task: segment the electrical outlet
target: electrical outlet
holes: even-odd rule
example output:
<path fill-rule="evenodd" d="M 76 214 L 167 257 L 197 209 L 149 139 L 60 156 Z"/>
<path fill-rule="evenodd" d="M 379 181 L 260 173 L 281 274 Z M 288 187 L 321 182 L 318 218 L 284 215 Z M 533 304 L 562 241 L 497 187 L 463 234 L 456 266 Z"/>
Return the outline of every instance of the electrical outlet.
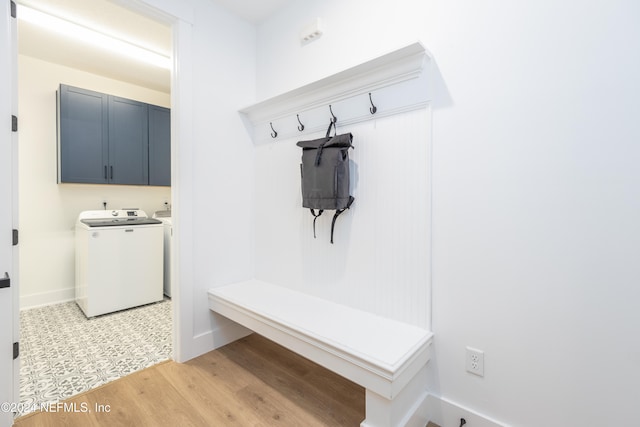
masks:
<path fill-rule="evenodd" d="M 469 372 L 482 377 L 484 376 L 484 352 L 480 350 L 469 347 L 466 347 L 466 370 Z"/>

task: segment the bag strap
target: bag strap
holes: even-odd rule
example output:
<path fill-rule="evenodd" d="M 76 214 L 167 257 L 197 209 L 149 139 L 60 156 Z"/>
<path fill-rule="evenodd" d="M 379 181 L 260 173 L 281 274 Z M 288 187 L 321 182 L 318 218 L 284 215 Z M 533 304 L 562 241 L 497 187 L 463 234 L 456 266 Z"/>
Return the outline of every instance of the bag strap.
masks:
<path fill-rule="evenodd" d="M 320 161 L 324 146 L 324 143 L 317 148 L 316 156 L 314 164 L 316 167 L 319 166 Z"/>
<path fill-rule="evenodd" d="M 322 153 L 324 146 L 325 143 L 322 143 L 322 144 L 318 146 L 316 155 L 315 162 L 314 161 L 315 166 L 319 166 Z M 334 129 L 334 138 L 337 134 L 337 129 L 335 125 L 335 121 L 331 120 L 328 128 L 325 135 L 325 139 L 330 137 L 331 128 L 333 127 Z"/>
<path fill-rule="evenodd" d="M 336 211 L 333 217 L 331 227 L 331 236 L 330 243 L 333 244 L 334 227 L 338 216 L 342 213 L 347 209 L 349 209 L 351 205 L 355 199 L 351 196 L 349 196 L 349 200 L 347 204 L 347 207 L 343 209 L 337 210 Z M 314 238 L 315 236 L 315 227 L 314 229 Z M 315 223 L 315 218 L 314 221 Z"/>
<path fill-rule="evenodd" d="M 316 238 L 316 219 L 324 212 L 323 210 L 319 210 L 317 216 L 314 209 L 310 209 L 311 213 L 314 217 L 313 224 L 313 228 L 314 238 Z"/>
<path fill-rule="evenodd" d="M 337 128 L 335 124 L 335 121 L 331 120 L 330 119 L 330 124 L 326 132 L 325 138 L 326 137 L 327 139 L 330 135 L 330 133 L 332 126 L 334 129 L 334 136 L 338 135 L 337 134 Z"/>

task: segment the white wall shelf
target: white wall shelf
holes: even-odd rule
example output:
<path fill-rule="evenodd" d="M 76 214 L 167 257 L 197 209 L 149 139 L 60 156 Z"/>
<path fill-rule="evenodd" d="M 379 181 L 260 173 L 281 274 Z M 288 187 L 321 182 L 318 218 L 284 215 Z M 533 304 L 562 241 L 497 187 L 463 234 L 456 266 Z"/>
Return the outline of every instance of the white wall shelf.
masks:
<path fill-rule="evenodd" d="M 426 63 L 431 60 L 423 45 L 419 41 L 327 77 L 241 109 L 240 113 L 246 116 L 253 128 L 255 141 L 270 137 L 271 131 L 270 123 L 273 123 L 281 139 L 288 135 L 286 131 L 282 132 L 276 126 L 276 122 L 286 120 L 288 130 L 296 135 L 297 123 L 297 114 L 321 108 L 326 108 L 326 123 L 305 125 L 305 133 L 316 131 L 328 125 L 329 105 L 333 105 L 336 112 L 335 104 L 359 96 L 366 96 L 365 102 L 369 103 L 368 93 L 373 93 L 374 104 L 376 100 L 376 91 L 421 77 Z M 408 110 L 407 105 L 399 106 L 396 101 L 392 109 L 379 109 L 376 118 L 402 110 Z M 419 102 L 410 99 L 404 103 L 425 105 L 424 96 Z M 367 108 L 362 110 L 367 114 L 361 114 L 356 121 L 369 118 L 369 112 Z M 340 123 L 345 123 L 342 117 L 335 113 Z M 354 118 L 352 113 L 348 118 L 353 122 Z"/>

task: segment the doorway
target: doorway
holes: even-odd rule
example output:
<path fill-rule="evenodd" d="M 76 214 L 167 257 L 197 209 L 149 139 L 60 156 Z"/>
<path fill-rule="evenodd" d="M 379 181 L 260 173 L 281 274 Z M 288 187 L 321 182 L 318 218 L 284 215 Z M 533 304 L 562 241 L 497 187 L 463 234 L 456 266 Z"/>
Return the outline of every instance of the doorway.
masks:
<path fill-rule="evenodd" d="M 32 44 L 33 51 L 21 43 L 34 35 L 21 31 L 26 24 L 20 20 L 21 6 L 18 5 L 19 58 L 18 93 L 21 123 L 19 165 L 20 233 L 21 309 L 39 310 L 38 315 L 46 312 L 45 307 L 56 307 L 30 326 L 45 336 L 60 330 L 52 320 L 56 318 L 78 336 L 84 333 L 74 327 L 73 279 L 73 224 L 80 211 L 106 208 L 117 209 L 134 206 L 145 210 L 149 216 L 172 205 L 170 189 L 149 187 L 58 184 L 56 179 L 57 171 L 55 111 L 55 87 L 61 83 L 70 84 L 163 106 L 170 106 L 171 93 L 162 93 L 162 88 L 153 87 L 154 83 L 136 82 L 136 63 L 132 60 L 121 66 L 117 58 L 110 56 L 105 70 L 99 67 L 100 59 L 94 56 L 98 49 L 86 46 L 76 50 L 55 45 L 52 35 L 45 36 L 46 42 Z M 63 13 L 65 20 L 82 19 L 82 11 L 107 18 L 103 24 L 136 20 L 135 14 L 108 1 L 92 1 L 89 10 L 85 0 L 67 1 L 42 0 L 29 2 L 29 6 L 54 15 Z M 45 368 L 62 373 L 62 380 L 54 382 L 56 386 L 66 382 L 74 393 L 84 391 L 72 373 L 83 369 L 72 362 L 81 356 L 69 358 L 71 346 L 66 349 L 57 349 L 49 352 L 57 352 Z M 125 372 L 141 367 L 146 362 L 117 357 L 126 353 L 122 347 L 115 344 L 101 349 L 110 353 L 113 360 L 129 364 L 119 371 Z M 149 318 L 170 314 L 172 309 L 161 309 L 155 315 L 142 311 L 137 320 L 124 320 L 124 323 L 142 324 L 140 316 Z M 153 21 L 139 14 L 140 23 L 127 25 L 150 34 L 149 30 L 141 30 L 145 22 L 153 28 Z M 31 388 L 51 391 L 52 384 L 38 383 L 35 375 Z M 94 322 L 90 326 L 105 337 L 110 329 Z M 111 374 L 88 382 L 97 385 L 106 379 L 114 379 L 114 370 Z M 22 357 L 26 359 L 30 344 L 24 339 Z M 102 373 L 109 371 L 103 362 L 95 359 L 93 364 L 103 368 Z M 89 349 L 81 348 L 87 359 L 95 356 Z M 166 87 L 170 88 L 170 71 L 166 70 Z M 42 394 L 50 400 L 56 400 L 56 394 Z M 141 71 L 142 77 L 150 77 L 154 73 Z M 168 37 L 171 41 L 171 28 L 165 25 Z M 111 321 L 113 329 L 121 329 L 115 321 Z M 90 24 L 94 28 L 101 25 Z"/>

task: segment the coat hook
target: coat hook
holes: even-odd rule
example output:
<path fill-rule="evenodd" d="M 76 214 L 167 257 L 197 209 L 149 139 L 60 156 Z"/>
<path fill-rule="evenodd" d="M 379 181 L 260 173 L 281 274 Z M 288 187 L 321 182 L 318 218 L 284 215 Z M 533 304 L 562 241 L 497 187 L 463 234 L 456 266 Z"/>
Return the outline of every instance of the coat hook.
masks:
<path fill-rule="evenodd" d="M 273 127 L 272 123 L 270 121 L 271 130 L 272 128 L 273 133 L 271 133 L 271 137 L 274 138 L 275 138 L 279 135 L 278 134 Z"/>
<path fill-rule="evenodd" d="M 377 111 L 377 107 L 374 105 L 372 100 L 371 93 L 369 93 L 370 102 L 372 106 L 370 109 L 370 112 L 372 115 L 376 113 Z"/>
<path fill-rule="evenodd" d="M 337 117 L 333 114 L 332 107 L 333 106 L 329 105 L 330 111 L 332 117 L 331 122 L 335 124 L 337 121 Z"/>
<path fill-rule="evenodd" d="M 300 125 L 299 127 L 298 125 L 298 130 L 302 132 L 303 131 L 305 127 L 303 126 L 305 125 L 301 123 L 299 116 L 299 114 L 297 114 L 297 119 Z"/>

